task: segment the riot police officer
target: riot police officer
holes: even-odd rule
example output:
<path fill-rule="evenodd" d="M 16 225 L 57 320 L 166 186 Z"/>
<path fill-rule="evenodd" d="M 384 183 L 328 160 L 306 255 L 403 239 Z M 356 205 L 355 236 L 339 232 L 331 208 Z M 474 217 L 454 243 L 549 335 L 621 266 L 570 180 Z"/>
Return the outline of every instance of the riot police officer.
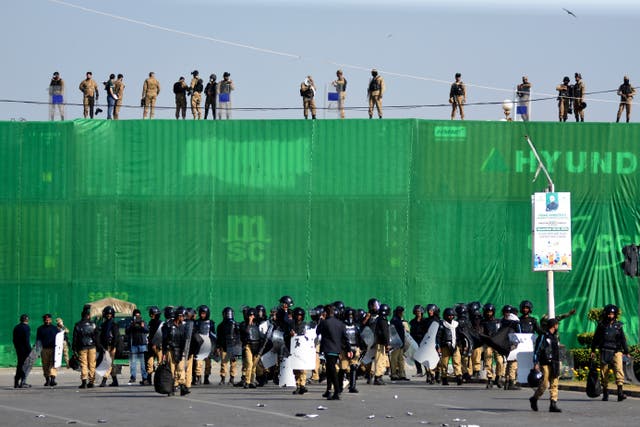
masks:
<path fill-rule="evenodd" d="M 454 320 L 455 312 L 453 308 L 446 308 L 443 313 L 443 319 L 440 323 L 436 340 L 436 348 L 440 356 L 440 361 L 439 368 L 442 381 L 442 385 L 449 385 L 447 374 L 449 361 L 451 359 L 454 370 L 454 374 L 458 385 L 462 385 L 462 375 L 460 353 L 457 344 L 457 335 L 456 330 L 458 326 L 458 322 Z"/>
<path fill-rule="evenodd" d="M 414 305 L 413 312 L 414 318 L 409 321 L 409 332 L 411 336 L 419 346 L 425 334 L 423 318 L 424 314 L 424 308 L 420 305 Z M 422 364 L 414 360 L 416 369 L 416 377 L 421 377 L 424 375 L 422 371 Z"/>
<path fill-rule="evenodd" d="M 293 311 L 293 318 L 292 327 L 289 334 L 285 336 L 285 341 L 287 348 L 291 348 L 291 338 L 295 336 L 302 336 L 306 335 L 307 325 L 305 321 L 305 310 L 300 307 L 296 307 Z M 293 369 L 296 384 L 296 388 L 292 393 L 301 395 L 307 392 L 306 383 L 307 376 L 305 370 L 299 369 Z"/>
<path fill-rule="evenodd" d="M 494 351 L 492 347 L 485 345 L 484 350 L 485 354 L 484 359 L 484 364 L 487 375 L 487 383 L 486 388 L 490 388 L 494 385 L 502 388 L 501 376 L 503 375 L 504 367 L 504 357 Z M 483 334 L 490 336 L 494 335 L 500 327 L 500 320 L 495 318 L 495 306 L 490 303 L 486 303 L 483 307 L 483 321 L 482 319 Z M 495 355 L 495 370 L 493 365 Z"/>
<path fill-rule="evenodd" d="M 560 122 L 566 122 L 568 116 L 572 111 L 572 99 L 573 93 L 572 88 L 573 88 L 570 84 L 570 79 L 567 75 L 563 78 L 563 82 L 555 88 L 558 93 L 557 101 L 558 99 L 559 119 Z"/>
<path fill-rule="evenodd" d="M 174 379 L 173 384 L 174 390 L 179 386 L 181 396 L 191 393 L 186 385 L 184 362 L 185 364 L 185 354 L 186 338 L 185 329 L 183 324 L 186 311 L 183 307 L 178 307 L 174 309 L 171 307 L 165 308 L 165 316 L 171 317 L 162 326 L 162 346 L 163 358 L 169 365 Z M 174 395 L 176 391 L 172 391 L 169 395 Z"/>
<path fill-rule="evenodd" d="M 85 304 L 81 316 L 81 320 L 74 325 L 72 347 L 73 351 L 77 356 L 80 364 L 81 372 L 81 389 L 94 387 L 96 363 L 96 347 L 98 340 L 98 331 L 94 322 L 90 320 L 90 306 Z"/>
<path fill-rule="evenodd" d="M 344 378 L 347 373 L 349 373 L 349 393 L 358 393 L 356 384 L 358 361 L 360 354 L 360 332 L 355 321 L 356 311 L 352 308 L 346 308 L 344 312 L 345 333 L 347 338 L 348 347 L 340 353 L 340 358 L 339 387 L 343 382 Z"/>
<path fill-rule="evenodd" d="M 374 332 L 375 342 L 375 355 L 373 363 L 374 385 L 386 385 L 382 377 L 389 366 L 389 361 L 387 353 L 390 348 L 390 336 L 389 323 L 387 317 L 390 313 L 390 307 L 386 304 L 381 304 L 375 322 Z"/>
<path fill-rule="evenodd" d="M 618 402 L 627 398 L 623 391 L 624 377 L 623 364 L 622 355 L 629 355 L 629 350 L 625 334 L 623 330 L 623 324 L 617 320 L 619 312 L 618 307 L 612 304 L 609 304 L 604 307 L 601 320 L 596 329 L 591 346 L 591 357 L 594 358 L 596 349 L 600 349 L 601 369 L 601 380 L 603 392 L 603 401 L 608 401 L 608 379 L 609 365 L 613 365 L 617 390 Z"/>
<path fill-rule="evenodd" d="M 199 334 L 204 336 L 208 336 L 211 342 L 211 348 L 214 349 L 217 341 L 215 322 L 210 319 L 210 308 L 206 305 L 200 305 L 198 308 L 198 318 L 195 322 L 194 327 L 194 331 Z M 203 374 L 203 365 L 204 367 L 204 377 L 203 384 L 210 384 L 209 377 L 211 373 L 211 360 L 208 356 L 203 360 L 196 360 L 194 384 L 199 385 L 201 382 L 201 377 Z"/>
<path fill-rule="evenodd" d="M 240 337 L 240 330 L 239 325 L 234 318 L 234 310 L 230 307 L 225 307 L 222 312 L 223 320 L 218 326 L 217 331 L 217 351 L 220 356 L 220 373 L 221 379 L 219 384 L 223 386 L 226 382 L 227 368 L 227 363 L 229 366 L 229 384 L 234 385 L 235 381 L 237 357 L 241 356 L 242 352 Z"/>
<path fill-rule="evenodd" d="M 522 333 L 535 333 L 539 335 L 543 333 L 542 329 L 540 327 L 536 318 L 532 316 L 533 306 L 531 301 L 527 300 L 523 300 L 520 304 L 519 308 L 522 315 L 520 318 L 520 326 Z"/>
<path fill-rule="evenodd" d="M 102 322 L 99 328 L 99 344 L 102 350 L 110 355 L 112 362 L 105 374 L 99 387 L 105 387 L 109 376 L 111 375 L 112 379 L 110 386 L 115 387 L 119 386 L 117 376 L 113 370 L 116 353 L 116 348 L 119 338 L 119 329 L 117 323 L 114 319 L 115 312 L 114 308 L 110 306 L 106 306 L 102 312 Z"/>
<path fill-rule="evenodd" d="M 149 346 L 146 355 L 147 385 L 152 385 L 152 375 L 155 370 L 155 365 L 162 360 L 162 349 L 160 344 L 154 339 L 162 323 L 160 319 L 160 309 L 156 306 L 151 306 L 148 311 L 150 318 L 148 325 L 149 330 L 148 339 Z"/>
<path fill-rule="evenodd" d="M 255 308 L 248 308 L 247 313 L 246 320 L 240 324 L 240 334 L 242 345 L 242 377 L 239 385 L 245 388 L 257 388 L 256 378 L 257 368 L 260 356 L 260 351 L 262 342 Z"/>

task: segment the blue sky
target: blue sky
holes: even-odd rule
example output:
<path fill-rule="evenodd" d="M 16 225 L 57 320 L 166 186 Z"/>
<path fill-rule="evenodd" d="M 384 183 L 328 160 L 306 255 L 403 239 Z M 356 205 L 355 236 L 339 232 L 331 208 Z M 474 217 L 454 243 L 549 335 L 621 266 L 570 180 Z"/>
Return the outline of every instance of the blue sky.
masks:
<path fill-rule="evenodd" d="M 448 119 L 449 107 L 406 108 L 406 106 L 443 104 L 447 102 L 449 85 L 457 71 L 468 85 L 468 103 L 497 102 L 513 97 L 512 90 L 524 74 L 529 75 L 535 97 L 553 96 L 563 76 L 581 72 L 589 92 L 614 90 L 621 84 L 623 74 L 630 74 L 632 85 L 640 81 L 640 61 L 634 46 L 639 37 L 640 4 L 629 1 L 511 1 L 309 0 L 236 0 L 229 2 L 214 0 L 112 0 L 8 0 L 4 2 L 5 21 L 0 31 L 3 41 L 0 50 L 3 58 L 1 100 L 46 101 L 49 80 L 53 71 L 59 71 L 67 86 L 66 102 L 81 103 L 81 95 L 77 88 L 86 71 L 91 70 L 99 83 L 111 73 L 123 73 L 127 84 L 124 103 L 138 106 L 143 82 L 149 71 L 154 71 L 163 88 L 157 104 L 173 107 L 172 83 L 197 68 L 203 76 L 230 71 L 235 82 L 234 107 L 266 109 L 234 112 L 234 118 L 301 118 L 299 83 L 311 73 L 319 87 L 317 105 L 324 106 L 325 88 L 334 78 L 336 68 L 343 68 L 348 82 L 347 106 L 364 107 L 370 67 L 378 67 L 387 84 L 385 118 Z M 613 121 L 617 107 L 617 97 L 610 92 L 587 96 L 586 121 Z M 47 106 L 0 102 L 0 119 L 47 120 Z M 501 118 L 501 109 L 498 105 L 467 106 L 466 119 L 489 120 Z M 555 100 L 534 102 L 531 115 L 534 120 L 557 120 Z M 124 109 L 123 119 L 141 118 L 139 108 Z M 81 107 L 67 106 L 68 119 L 81 117 Z M 347 118 L 366 118 L 366 110 L 347 111 Z M 172 118 L 172 110 L 159 111 L 158 118 Z M 334 118 L 335 112 L 319 112 L 319 117 Z M 574 12 L 577 19 L 562 11 L 563 7 Z M 80 6 L 92 10 L 82 10 L 68 5 Z M 292 109 L 268 110 L 272 107 Z"/>

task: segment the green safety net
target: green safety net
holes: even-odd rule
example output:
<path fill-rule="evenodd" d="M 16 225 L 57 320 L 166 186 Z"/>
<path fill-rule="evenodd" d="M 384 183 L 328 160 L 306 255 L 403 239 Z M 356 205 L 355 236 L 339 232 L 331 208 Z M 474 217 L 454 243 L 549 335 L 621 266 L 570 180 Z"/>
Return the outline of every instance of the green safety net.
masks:
<path fill-rule="evenodd" d="M 0 315 L 0 366 L 15 364 L 11 334 L 21 312 L 31 315 L 32 341 L 42 313 L 51 313 L 71 328 L 85 303 L 110 296 L 134 302 L 138 307 L 209 304 L 217 321 L 224 306 L 232 306 L 238 314 L 243 305 L 275 306 L 280 295 L 291 295 L 297 305 L 306 308 L 340 299 L 350 306 L 364 307 L 371 296 L 393 306 L 404 305 L 409 315 L 414 304 L 436 303 L 441 307 L 476 300 L 501 306 L 531 299 L 537 317 L 547 312 L 546 274 L 531 272 L 531 194 L 546 189 L 545 176 L 532 183 L 538 165 L 524 138 L 528 134 L 537 147 L 559 191 L 572 192 L 573 272 L 555 274 L 556 313 L 577 309 L 577 314 L 561 323 L 562 341 L 575 347 L 577 333 L 595 328 L 585 319 L 589 308 L 611 303 L 620 305 L 630 343 L 638 340 L 638 283 L 621 272 L 622 246 L 640 242 L 638 159 L 639 125 L 591 123 L 452 122 L 409 120 L 137 121 L 78 120 L 71 122 L 0 122 L 0 299 L 6 303 Z"/>

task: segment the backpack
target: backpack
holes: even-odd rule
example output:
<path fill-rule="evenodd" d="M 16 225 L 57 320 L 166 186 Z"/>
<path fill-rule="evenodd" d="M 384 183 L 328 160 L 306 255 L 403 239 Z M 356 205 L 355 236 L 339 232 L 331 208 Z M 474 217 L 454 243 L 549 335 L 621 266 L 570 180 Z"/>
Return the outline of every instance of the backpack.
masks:
<path fill-rule="evenodd" d="M 169 365 L 166 363 L 161 363 L 157 368 L 154 375 L 154 380 L 153 380 L 155 391 L 160 394 L 164 394 L 169 395 L 173 392 L 173 388 L 174 380 Z"/>
<path fill-rule="evenodd" d="M 203 92 L 203 80 L 199 78 L 194 88 L 195 91 L 201 93 Z"/>

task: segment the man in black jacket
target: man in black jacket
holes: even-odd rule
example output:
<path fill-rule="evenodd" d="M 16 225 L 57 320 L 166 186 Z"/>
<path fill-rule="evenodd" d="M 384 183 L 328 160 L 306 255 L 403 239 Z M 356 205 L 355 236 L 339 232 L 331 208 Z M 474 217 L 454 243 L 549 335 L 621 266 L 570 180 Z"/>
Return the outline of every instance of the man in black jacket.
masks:
<path fill-rule="evenodd" d="M 149 330 L 141 316 L 141 311 L 138 309 L 134 309 L 132 315 L 132 321 L 126 329 L 126 334 L 130 340 L 130 354 L 129 358 L 130 370 L 130 379 L 129 384 L 136 383 L 137 365 L 140 368 L 142 380 L 139 384 L 144 385 L 148 383 L 147 379 L 148 375 L 144 365 L 144 355 L 147 351 L 148 336 Z"/>
<path fill-rule="evenodd" d="M 82 319 L 75 324 L 73 332 L 72 348 L 75 354 L 77 354 L 81 369 L 81 384 L 79 388 L 93 388 L 95 380 L 96 358 L 96 346 L 98 341 L 96 324 L 90 320 L 90 306 L 85 305 L 82 312 Z"/>
<path fill-rule="evenodd" d="M 340 388 L 336 366 L 340 354 L 343 350 L 350 359 L 353 355 L 348 344 L 348 338 L 346 334 L 345 324 L 335 317 L 335 308 L 332 304 L 325 307 L 326 318 L 320 321 L 317 328 L 317 332 L 321 337 L 320 350 L 325 356 L 327 375 L 327 387 L 323 396 L 329 400 L 340 400 L 339 394 Z M 333 394 L 330 393 L 333 387 Z"/>
<path fill-rule="evenodd" d="M 106 306 L 102 313 L 103 319 L 99 329 L 99 345 L 104 352 L 108 352 L 111 358 L 112 362 L 111 366 L 107 369 L 100 385 L 100 387 L 105 387 L 110 374 L 112 377 L 111 387 L 115 387 L 119 386 L 116 374 L 113 371 L 114 362 L 116 354 L 116 346 L 118 341 L 119 331 L 117 323 L 114 319 L 115 313 L 115 309 L 110 306 Z"/>
<path fill-rule="evenodd" d="M 58 328 L 52 324 L 52 318 L 51 314 L 45 314 L 43 317 L 43 325 L 39 326 L 37 330 L 36 341 L 40 341 L 42 348 L 41 354 L 43 373 L 46 381 L 44 385 L 47 386 L 53 386 L 57 385 L 55 380 L 57 373 L 54 363 L 55 344 Z"/>
<path fill-rule="evenodd" d="M 27 388 L 31 386 L 26 381 L 26 376 L 23 370 L 23 366 L 25 361 L 31 352 L 30 337 L 29 316 L 23 313 L 20 317 L 20 323 L 15 326 L 13 330 L 13 342 L 17 357 L 17 362 L 16 371 L 14 379 L 14 388 Z"/>
<path fill-rule="evenodd" d="M 534 355 L 534 369 L 538 370 L 542 370 L 543 378 L 533 396 L 530 399 L 531 410 L 538 411 L 537 401 L 542 396 L 548 385 L 550 396 L 550 412 L 563 412 L 557 407 L 558 393 L 558 384 L 560 360 L 559 359 L 559 341 L 557 336 L 558 322 L 554 317 L 547 322 L 547 331 L 542 335 L 538 336 L 535 344 Z"/>

